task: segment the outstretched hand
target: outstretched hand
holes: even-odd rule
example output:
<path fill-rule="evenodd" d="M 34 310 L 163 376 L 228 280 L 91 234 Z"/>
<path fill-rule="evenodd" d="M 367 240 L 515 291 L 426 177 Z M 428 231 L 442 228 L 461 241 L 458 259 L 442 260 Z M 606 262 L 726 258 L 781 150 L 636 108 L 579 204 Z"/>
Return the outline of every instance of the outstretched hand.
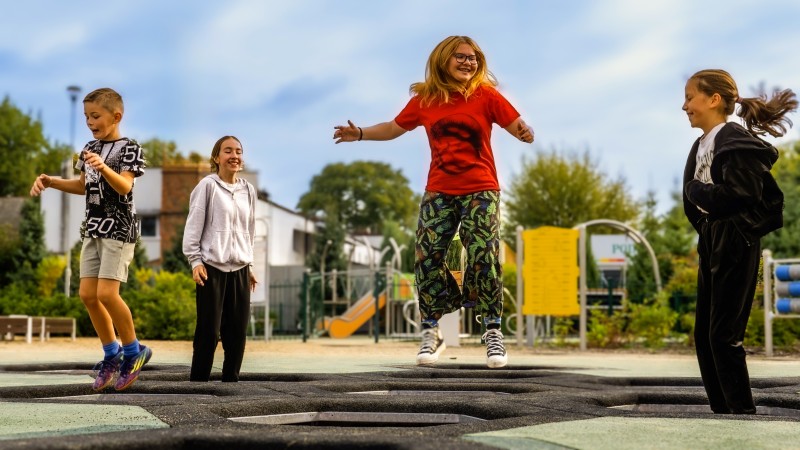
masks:
<path fill-rule="evenodd" d="M 357 141 L 362 135 L 362 131 L 358 127 L 354 125 L 352 121 L 348 120 L 348 125 L 346 126 L 338 125 L 334 127 L 335 131 L 333 135 L 333 139 L 337 139 L 335 144 L 342 142 L 350 142 Z"/>
<path fill-rule="evenodd" d="M 532 143 L 534 140 L 534 133 L 531 127 L 528 126 L 524 121 L 520 120 L 518 124 L 517 131 L 517 137 L 522 141 L 528 143 Z"/>
<path fill-rule="evenodd" d="M 40 174 L 36 179 L 30 191 L 30 195 L 33 197 L 38 196 L 47 188 L 51 186 L 51 177 L 45 174 Z"/>

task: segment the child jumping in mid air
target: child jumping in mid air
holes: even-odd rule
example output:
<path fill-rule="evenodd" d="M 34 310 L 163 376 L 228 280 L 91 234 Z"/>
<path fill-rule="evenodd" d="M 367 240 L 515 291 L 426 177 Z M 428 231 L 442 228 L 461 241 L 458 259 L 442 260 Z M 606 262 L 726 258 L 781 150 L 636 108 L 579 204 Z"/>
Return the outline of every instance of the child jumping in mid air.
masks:
<path fill-rule="evenodd" d="M 713 412 L 720 414 L 756 414 L 756 408 L 752 397 L 743 341 L 755 291 L 760 258 L 760 237 L 782 226 L 783 195 L 769 171 L 778 158 L 778 150 L 756 136 L 767 133 L 775 137 L 782 136 L 791 122 L 783 116 L 797 108 L 798 103 L 791 89 L 778 92 L 767 102 L 766 97 L 741 98 L 735 80 L 724 70 L 701 70 L 686 82 L 684 108 L 692 127 L 703 130 L 703 135 L 696 140 L 690 152 L 684 173 L 684 212 L 699 234 L 698 251 L 700 261 L 697 292 L 695 335 L 697 356 L 704 385 Z M 727 120 L 734 112 L 736 103 L 745 127 Z"/>
<path fill-rule="evenodd" d="M 336 126 L 333 138 L 339 143 L 366 140 L 392 140 L 421 125 L 427 132 L 431 153 L 431 161 L 427 183 L 420 207 L 415 250 L 415 272 L 422 323 L 422 342 L 416 359 L 418 364 L 430 364 L 436 362 L 445 344 L 437 322 L 443 315 L 467 307 L 474 307 L 481 315 L 486 326 L 487 364 L 491 369 L 507 365 L 507 356 L 500 327 L 503 308 L 502 268 L 499 260 L 500 238 L 500 191 L 493 153 L 490 143 L 493 124 L 497 124 L 522 142 L 533 143 L 533 131 L 514 108 L 495 88 L 497 82 L 487 66 L 485 55 L 475 41 L 466 36 L 452 36 L 445 39 L 434 48 L 427 62 L 425 80 L 411 85 L 412 99 L 394 120 L 362 128 L 349 121 L 347 126 Z M 463 277 L 463 293 L 445 263 L 445 255 L 457 231 L 467 252 L 467 260 Z"/>
<path fill-rule="evenodd" d="M 101 341 L 105 356 L 95 367 L 96 373 L 93 389 L 99 392 L 112 384 L 119 391 L 129 388 L 136 380 L 142 368 L 151 358 L 152 350 L 137 341 L 131 311 L 119 294 L 120 282 L 127 282 L 129 265 L 132 259 L 139 232 L 132 192 L 135 178 L 144 174 L 145 164 L 141 148 L 135 141 L 121 136 L 119 129 L 124 110 L 122 97 L 112 89 L 102 88 L 89 93 L 83 101 L 87 126 L 95 139 L 86 144 L 75 167 L 81 171 L 80 179 L 64 179 L 42 174 L 34 181 L 30 194 L 37 197 L 45 188 L 53 188 L 69 193 L 86 196 L 85 225 L 80 262 L 80 297 L 87 309 L 93 325 Z M 116 340 L 115 327 L 119 334 L 122 345 Z"/>

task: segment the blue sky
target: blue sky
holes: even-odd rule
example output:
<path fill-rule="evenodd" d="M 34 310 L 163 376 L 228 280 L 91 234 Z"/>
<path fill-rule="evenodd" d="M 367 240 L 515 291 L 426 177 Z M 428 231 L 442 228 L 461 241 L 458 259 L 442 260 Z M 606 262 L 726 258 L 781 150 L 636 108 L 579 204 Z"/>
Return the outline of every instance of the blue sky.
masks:
<path fill-rule="evenodd" d="M 328 163 L 363 159 L 384 161 L 403 171 L 417 193 L 423 189 L 430 158 L 424 130 L 418 129 L 392 142 L 363 142 L 333 145 L 333 126 L 351 120 L 363 126 L 393 119 L 408 101 L 408 85 L 424 78 L 424 65 L 431 50 L 444 37 L 456 34 L 471 36 L 481 45 L 503 91 L 537 133 L 535 145 L 524 145 L 495 126 L 493 143 L 501 185 L 509 183 L 523 156 L 551 150 L 581 152 L 587 149 L 611 178 L 625 177 L 634 197 L 643 198 L 648 190 L 657 191 L 660 211 L 668 208 L 690 146 L 700 130 L 691 129 L 681 109 L 685 79 L 700 68 L 723 68 L 732 73 L 744 95 L 761 83 L 800 90 L 800 3 L 795 0 L 742 1 L 738 0 L 470 1 L 390 1 L 323 0 L 198 2 L 140 0 L 136 2 L 34 1 L 5 2 L 0 20 L 0 95 L 8 95 L 19 108 L 41 116 L 50 139 L 70 142 L 70 105 L 65 87 L 75 84 L 87 91 L 107 85 L 121 92 L 127 105 L 121 132 L 140 141 L 155 137 L 175 141 L 181 150 L 208 154 L 217 137 L 230 133 L 243 139 L 246 166 L 259 172 L 259 183 L 278 203 L 293 208 L 313 177 Z M 76 147 L 91 139 L 80 110 L 76 130 Z M 800 138 L 796 127 L 776 143 Z"/>

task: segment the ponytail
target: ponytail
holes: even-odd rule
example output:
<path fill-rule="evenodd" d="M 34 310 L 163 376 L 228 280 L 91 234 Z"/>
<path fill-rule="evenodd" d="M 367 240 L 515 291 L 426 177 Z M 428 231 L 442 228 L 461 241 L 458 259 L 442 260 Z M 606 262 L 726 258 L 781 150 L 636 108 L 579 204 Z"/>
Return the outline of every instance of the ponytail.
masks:
<path fill-rule="evenodd" d="M 718 69 L 707 69 L 695 73 L 690 79 L 696 80 L 699 90 L 709 96 L 718 93 L 723 101 L 722 106 L 726 115 L 734 115 L 735 103 L 740 103 L 740 108 L 737 114 L 743 121 L 746 128 L 755 135 L 769 134 L 774 137 L 782 137 L 793 123 L 785 115 L 798 109 L 798 102 L 794 93 L 791 89 L 781 90 L 775 89 L 772 96 L 768 101 L 765 93 L 753 98 L 741 98 L 734 80 L 728 72 Z"/>
<path fill-rule="evenodd" d="M 772 96 L 768 101 L 765 93 L 757 97 L 740 99 L 740 109 L 737 115 L 742 118 L 743 122 L 750 132 L 758 135 L 767 133 L 774 137 L 783 136 L 792 125 L 792 121 L 785 116 L 789 113 L 796 110 L 798 106 L 798 101 L 794 92 L 790 89 L 782 90 L 775 89 Z"/>

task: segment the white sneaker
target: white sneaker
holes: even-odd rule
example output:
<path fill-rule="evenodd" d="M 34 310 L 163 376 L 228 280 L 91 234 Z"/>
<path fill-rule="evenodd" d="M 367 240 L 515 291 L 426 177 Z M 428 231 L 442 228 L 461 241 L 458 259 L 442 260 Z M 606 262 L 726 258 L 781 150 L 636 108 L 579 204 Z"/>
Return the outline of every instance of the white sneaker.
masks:
<path fill-rule="evenodd" d="M 503 333 L 498 329 L 490 329 L 483 335 L 482 339 L 485 341 L 487 348 L 487 364 L 489 368 L 500 368 L 506 366 L 508 360 L 505 348 L 503 342 Z"/>
<path fill-rule="evenodd" d="M 416 360 L 418 365 L 431 364 L 435 363 L 446 347 L 443 337 L 438 327 L 435 327 L 422 330 L 422 342 Z"/>

